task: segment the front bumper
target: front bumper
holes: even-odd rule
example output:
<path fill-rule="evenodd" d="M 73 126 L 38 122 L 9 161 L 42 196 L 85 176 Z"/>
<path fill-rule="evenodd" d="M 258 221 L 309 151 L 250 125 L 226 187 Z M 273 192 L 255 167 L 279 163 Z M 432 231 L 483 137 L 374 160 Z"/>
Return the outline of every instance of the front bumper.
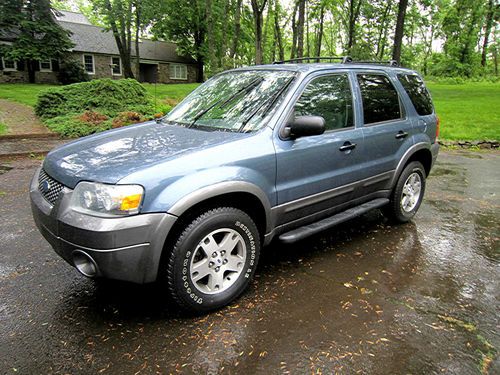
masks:
<path fill-rule="evenodd" d="M 31 206 L 35 223 L 42 234 L 60 256 L 73 266 L 83 254 L 93 261 L 95 268 L 95 276 L 140 283 L 152 282 L 156 280 L 161 256 L 166 237 L 176 220 L 175 216 L 165 213 L 154 213 L 115 218 L 104 218 L 87 215 L 71 210 L 69 206 L 72 190 L 64 188 L 58 200 L 52 205 L 43 197 L 38 189 L 38 177 L 40 170 L 39 168 L 33 178 L 30 188 Z"/>

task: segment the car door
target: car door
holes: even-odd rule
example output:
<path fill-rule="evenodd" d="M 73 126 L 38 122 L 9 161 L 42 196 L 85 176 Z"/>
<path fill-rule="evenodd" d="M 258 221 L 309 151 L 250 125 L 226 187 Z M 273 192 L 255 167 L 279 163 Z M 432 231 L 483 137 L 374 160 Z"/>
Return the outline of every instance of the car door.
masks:
<path fill-rule="evenodd" d="M 356 72 L 356 81 L 361 101 L 364 143 L 364 151 L 361 158 L 360 178 L 364 179 L 362 194 L 366 195 L 380 190 L 388 189 L 396 167 L 403 154 L 413 142 L 412 137 L 412 122 L 407 113 L 400 96 L 390 77 L 385 72 Z"/>
<path fill-rule="evenodd" d="M 352 79 L 346 72 L 323 74 L 312 77 L 302 85 L 303 90 L 291 109 L 288 118 L 292 119 L 296 116 L 314 115 L 325 118 L 326 130 L 324 134 L 293 139 L 280 137 L 275 140 L 277 163 L 277 177 L 276 184 L 278 205 L 280 213 L 277 225 L 318 213 L 353 198 L 354 188 L 350 185 L 357 180 L 356 168 L 360 161 L 360 152 L 363 142 L 362 130 L 355 127 L 354 104 L 352 92 Z"/>

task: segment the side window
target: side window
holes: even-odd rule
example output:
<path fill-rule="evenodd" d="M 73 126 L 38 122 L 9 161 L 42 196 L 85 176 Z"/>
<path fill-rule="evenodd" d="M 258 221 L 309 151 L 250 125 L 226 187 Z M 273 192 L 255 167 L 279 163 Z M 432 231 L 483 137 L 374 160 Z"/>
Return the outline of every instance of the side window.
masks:
<path fill-rule="evenodd" d="M 296 103 L 294 108 L 296 116 L 312 115 L 324 117 L 326 124 L 326 131 L 331 130 L 354 127 L 353 115 L 352 96 L 349 82 L 347 74 L 335 74 L 314 79 L 309 83 Z"/>
<path fill-rule="evenodd" d="M 416 75 L 404 74 L 399 74 L 398 78 L 411 100 L 418 114 L 422 116 L 424 115 L 428 115 L 433 113 L 433 106 L 431 98 L 429 93 L 425 86 L 423 81 L 420 77 Z"/>
<path fill-rule="evenodd" d="M 364 124 L 369 124 L 400 119 L 402 116 L 400 105 L 399 95 L 388 77 L 384 75 L 374 74 L 359 74 L 357 77 L 361 92 L 363 106 L 364 120 Z"/>

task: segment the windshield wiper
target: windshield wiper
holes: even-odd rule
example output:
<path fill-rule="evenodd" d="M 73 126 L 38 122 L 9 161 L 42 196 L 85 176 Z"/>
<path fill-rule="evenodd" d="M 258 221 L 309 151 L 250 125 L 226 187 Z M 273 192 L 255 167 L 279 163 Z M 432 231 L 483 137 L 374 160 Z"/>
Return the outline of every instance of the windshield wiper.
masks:
<path fill-rule="evenodd" d="M 243 93 L 247 93 L 248 92 L 262 82 L 265 78 L 258 77 L 242 88 L 225 100 L 222 98 L 216 101 L 211 105 L 205 109 L 201 110 L 194 118 L 187 128 L 194 126 L 197 121 L 207 113 L 218 105 L 223 107 L 230 102 L 239 95 Z"/>
<path fill-rule="evenodd" d="M 242 123 L 242 124 L 238 130 L 238 132 L 242 132 L 244 128 L 247 124 L 259 111 L 266 103 L 268 103 L 265 107 L 262 114 L 263 118 L 273 106 L 278 99 L 281 95 L 289 86 L 294 79 L 296 77 L 292 76 L 288 80 L 278 91 L 261 105 L 254 110 Z"/>

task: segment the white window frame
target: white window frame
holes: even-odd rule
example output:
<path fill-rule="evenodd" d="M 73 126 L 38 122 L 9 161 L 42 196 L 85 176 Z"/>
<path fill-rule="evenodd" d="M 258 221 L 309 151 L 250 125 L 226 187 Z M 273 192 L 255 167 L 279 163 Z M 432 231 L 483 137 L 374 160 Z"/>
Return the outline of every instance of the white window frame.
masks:
<path fill-rule="evenodd" d="M 53 71 L 52 60 L 48 59 L 50 60 L 47 60 L 39 61 L 39 68 L 40 72 L 51 72 Z M 48 62 L 50 67 L 51 68 L 47 69 L 42 68 L 42 63 L 47 63 Z"/>
<path fill-rule="evenodd" d="M 95 58 L 93 54 L 84 54 L 82 55 L 83 65 L 84 69 L 86 73 L 90 75 L 94 75 L 95 73 Z M 92 58 L 92 72 L 87 71 L 86 66 L 85 60 L 85 56 L 91 56 Z"/>
<path fill-rule="evenodd" d="M 122 64 L 121 57 L 117 56 L 112 56 L 110 57 L 111 75 L 114 76 L 122 76 Z M 113 59 L 115 59 L 118 58 L 119 60 L 119 66 L 120 70 L 119 73 L 115 73 L 113 70 L 114 62 L 113 64 Z"/>
<path fill-rule="evenodd" d="M 187 80 L 187 65 L 185 64 L 170 64 L 170 79 L 181 80 Z M 185 68 L 179 71 L 180 72 L 186 73 L 184 74 L 177 74 L 178 72 L 177 67 L 178 68 L 183 68 L 181 67 Z"/>
<path fill-rule="evenodd" d="M 5 60 L 3 56 L 2 59 L 2 63 L 3 71 L 7 72 L 12 71 L 17 71 L 18 68 L 17 63 L 16 61 L 10 60 L 6 60 L 8 61 L 12 61 L 14 65 L 14 68 L 9 68 L 5 66 Z"/>

